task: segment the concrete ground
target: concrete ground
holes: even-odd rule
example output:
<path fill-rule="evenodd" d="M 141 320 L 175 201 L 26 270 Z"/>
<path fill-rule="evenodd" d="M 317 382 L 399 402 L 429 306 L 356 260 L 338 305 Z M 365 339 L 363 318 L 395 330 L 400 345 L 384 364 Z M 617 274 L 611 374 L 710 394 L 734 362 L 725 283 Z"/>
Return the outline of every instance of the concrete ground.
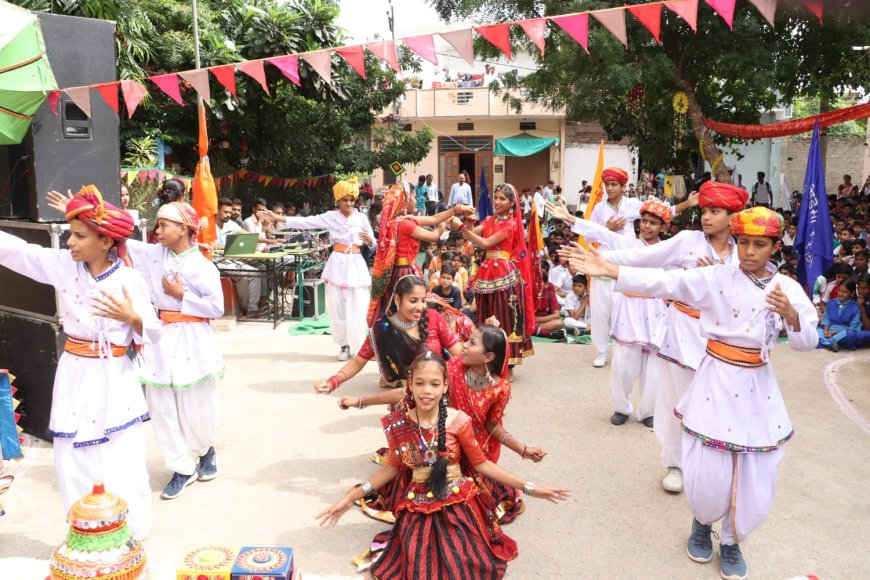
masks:
<path fill-rule="evenodd" d="M 339 368 L 334 344 L 328 336 L 289 337 L 287 323 L 275 330 L 250 323 L 219 335 L 228 370 L 222 385 L 224 412 L 218 453 L 221 476 L 211 482 L 194 484 L 176 501 L 161 500 L 158 494 L 168 479 L 148 424 L 154 526 L 145 546 L 155 579 L 174 578 L 172 572 L 188 550 L 203 545 L 290 545 L 308 577 L 355 577 L 351 561 L 384 526 L 352 509 L 334 530 L 317 528 L 314 515 L 375 469 L 368 456 L 384 442 L 378 420 L 384 408 L 340 411 L 333 396 L 314 395 L 313 380 L 327 377 Z M 717 557 L 707 566 L 691 562 L 684 553 L 691 518 L 682 495 L 668 495 L 659 488 L 663 472 L 654 433 L 633 420 L 621 428 L 610 425 L 609 368 L 593 370 L 591 346 L 536 343 L 538 353 L 519 369 L 505 427 L 520 439 L 542 446 L 550 453 L 541 465 L 523 461 L 507 451 L 500 465 L 537 482 L 571 487 L 573 498 L 561 506 L 531 499 L 524 515 L 505 529 L 519 543 L 520 555 L 508 568 L 509 578 L 718 578 Z M 794 353 L 780 345 L 772 358 L 797 432 L 781 464 L 778 494 L 768 521 L 742 545 L 753 578 L 782 579 L 812 574 L 822 579 L 870 578 L 870 556 L 865 542 L 870 530 L 870 353 Z M 38 443 L 28 448 L 25 461 L 6 466 L 18 479 L 2 499 L 8 514 L 0 519 L 0 579 L 44 580 L 48 565 L 23 559 L 46 560 L 67 531 L 54 477 L 51 446 Z M 348 394 L 378 393 L 375 364 L 341 389 Z"/>

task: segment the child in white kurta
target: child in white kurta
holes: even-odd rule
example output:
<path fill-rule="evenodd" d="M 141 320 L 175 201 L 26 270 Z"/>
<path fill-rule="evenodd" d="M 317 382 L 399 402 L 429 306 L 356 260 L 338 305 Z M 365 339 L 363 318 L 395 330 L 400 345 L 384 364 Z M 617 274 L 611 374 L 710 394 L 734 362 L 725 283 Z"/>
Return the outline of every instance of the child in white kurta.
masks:
<path fill-rule="evenodd" d="M 204 481 L 212 479 L 218 474 L 215 448 L 220 416 L 220 398 L 216 379 L 224 374 L 224 362 L 213 336 L 209 320 L 223 316 L 223 296 L 218 269 L 201 254 L 195 242 L 190 248 L 177 254 L 168 246 L 131 241 L 128 245 L 133 267 L 144 275 L 150 289 L 152 303 L 158 309 L 164 329 L 160 342 L 145 349 L 139 378 L 146 386 L 146 396 L 157 441 L 167 467 L 173 471 L 173 476 L 161 495 L 165 500 L 177 497 L 186 486 L 198 479 Z M 158 232 L 164 219 L 185 227 L 192 237 L 198 229 L 198 221 L 195 211 L 187 204 L 175 202 L 161 207 L 157 217 Z M 181 283 L 182 298 L 170 295 L 165 288 L 167 283 Z"/>
<path fill-rule="evenodd" d="M 56 289 L 63 329 L 68 338 L 65 349 L 59 360 L 53 389 L 49 433 L 54 439 L 54 455 L 57 480 L 65 510 L 90 491 L 97 480 L 103 482 L 106 488 L 126 500 L 129 507 L 128 523 L 135 537 L 145 538 L 151 526 L 150 491 L 145 459 L 145 440 L 142 422 L 148 418 L 148 412 L 133 362 L 127 355 L 128 346 L 157 343 L 161 333 L 161 327 L 149 299 L 148 289 L 141 275 L 116 258 L 108 270 L 96 276 L 91 275 L 85 262 L 75 260 L 69 250 L 58 250 L 34 245 L 0 231 L 0 264 L 38 282 L 51 285 Z M 132 232 L 133 222 L 113 213 L 120 210 L 102 202 L 98 192 L 74 197 L 79 219 L 90 227 L 94 207 L 99 206 L 107 213 L 100 222 L 105 226 L 123 228 L 126 233 L 112 238 L 120 241 Z M 118 301 L 128 301 L 141 320 L 141 333 L 123 322 L 95 315 L 94 303 L 109 296 Z"/>

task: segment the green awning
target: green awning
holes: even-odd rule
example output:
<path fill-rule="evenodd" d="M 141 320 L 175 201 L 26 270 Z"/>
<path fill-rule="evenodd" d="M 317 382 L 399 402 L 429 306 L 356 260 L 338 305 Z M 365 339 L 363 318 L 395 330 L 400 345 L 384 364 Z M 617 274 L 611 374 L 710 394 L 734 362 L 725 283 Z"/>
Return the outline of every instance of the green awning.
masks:
<path fill-rule="evenodd" d="M 509 138 L 497 139 L 495 148 L 494 155 L 523 157 L 532 155 L 544 150 L 555 144 L 558 144 L 559 140 L 555 138 L 550 138 L 538 137 L 527 133 L 523 133 Z"/>

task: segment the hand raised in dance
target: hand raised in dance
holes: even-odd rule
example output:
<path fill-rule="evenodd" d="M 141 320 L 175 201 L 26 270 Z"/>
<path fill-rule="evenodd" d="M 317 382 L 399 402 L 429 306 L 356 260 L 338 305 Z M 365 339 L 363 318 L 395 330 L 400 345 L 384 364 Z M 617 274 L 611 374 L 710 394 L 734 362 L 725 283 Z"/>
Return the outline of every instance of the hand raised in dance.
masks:
<path fill-rule="evenodd" d="M 124 299 L 121 300 L 104 291 L 100 291 L 101 296 L 97 295 L 92 297 L 92 306 L 94 309 L 94 315 L 115 320 L 126 323 L 130 323 L 139 318 L 134 309 L 133 310 L 132 300 L 126 288 L 122 287 Z"/>
<path fill-rule="evenodd" d="M 777 282 L 773 291 L 767 294 L 766 299 L 769 310 L 781 316 L 789 326 L 790 326 L 796 331 L 800 331 L 799 318 L 798 313 L 790 302 L 787 295 L 781 289 L 779 282 Z"/>
<path fill-rule="evenodd" d="M 70 190 L 66 190 L 68 194 L 64 195 L 56 191 L 49 191 L 46 197 L 48 206 L 64 214 L 66 213 L 66 208 L 68 204 L 72 199 L 73 195 Z"/>
<path fill-rule="evenodd" d="M 626 223 L 626 217 L 614 216 L 607 221 L 606 226 L 609 230 L 614 231 L 619 231 L 623 229 Z"/>
<path fill-rule="evenodd" d="M 554 219 L 567 222 L 572 224 L 576 222 L 576 217 L 571 214 L 563 203 L 556 204 L 551 202 L 546 202 L 546 210 Z"/>
<path fill-rule="evenodd" d="M 459 229 L 464 222 L 457 217 L 452 217 L 446 222 L 447 228 L 451 231 L 455 231 Z"/>
<path fill-rule="evenodd" d="M 184 288 L 181 279 L 180 274 L 171 271 L 162 277 L 162 285 L 164 293 L 179 300 L 183 300 L 184 294 Z"/>
<path fill-rule="evenodd" d="M 262 210 L 255 213 L 258 221 L 264 222 L 268 222 L 275 223 L 283 221 L 283 217 L 276 214 L 270 210 Z"/>
<path fill-rule="evenodd" d="M 361 230 L 359 233 L 359 238 L 365 245 L 370 246 L 374 244 L 374 241 L 371 235 L 365 230 Z"/>
<path fill-rule="evenodd" d="M 689 207 L 695 207 L 699 205 L 699 191 L 694 191 L 688 194 L 687 201 Z"/>
<path fill-rule="evenodd" d="M 354 504 L 350 496 L 345 496 L 326 509 L 315 516 L 315 520 L 319 520 L 319 526 L 329 528 L 334 527 L 340 519 Z"/>
<path fill-rule="evenodd" d="M 608 262 L 600 252 L 593 247 L 587 249 L 577 246 L 578 252 L 573 252 L 569 258 L 569 269 L 594 277 L 607 277 L 617 279 L 619 270 L 617 266 Z"/>
<path fill-rule="evenodd" d="M 703 267 L 712 266 L 722 263 L 716 259 L 706 256 L 702 256 L 697 259 L 696 263 L 697 267 Z"/>
<path fill-rule="evenodd" d="M 538 499 L 544 499 L 553 503 L 558 503 L 566 500 L 571 496 L 571 492 L 569 489 L 561 488 L 554 488 L 541 486 L 537 486 L 532 492 L 531 496 Z"/>
<path fill-rule="evenodd" d="M 529 446 L 525 450 L 523 456 L 525 459 L 529 459 L 536 463 L 542 461 L 547 454 L 543 449 L 535 447 Z"/>

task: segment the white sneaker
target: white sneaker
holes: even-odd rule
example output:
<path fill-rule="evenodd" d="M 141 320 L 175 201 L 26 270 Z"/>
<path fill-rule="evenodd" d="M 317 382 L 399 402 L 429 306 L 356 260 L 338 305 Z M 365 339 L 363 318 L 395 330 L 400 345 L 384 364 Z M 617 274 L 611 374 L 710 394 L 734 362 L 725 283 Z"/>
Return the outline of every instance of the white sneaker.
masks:
<path fill-rule="evenodd" d="M 342 346 L 338 358 L 339 361 L 345 361 L 349 360 L 350 356 L 349 350 L 349 346 Z"/>
<path fill-rule="evenodd" d="M 607 362 L 607 358 L 606 354 L 600 354 L 593 360 L 593 367 L 597 368 L 601 368 L 605 366 Z"/>
<path fill-rule="evenodd" d="M 666 475 L 662 481 L 662 486 L 664 490 L 673 493 L 680 493 L 683 489 L 683 479 L 681 469 L 677 467 L 669 467 Z"/>

